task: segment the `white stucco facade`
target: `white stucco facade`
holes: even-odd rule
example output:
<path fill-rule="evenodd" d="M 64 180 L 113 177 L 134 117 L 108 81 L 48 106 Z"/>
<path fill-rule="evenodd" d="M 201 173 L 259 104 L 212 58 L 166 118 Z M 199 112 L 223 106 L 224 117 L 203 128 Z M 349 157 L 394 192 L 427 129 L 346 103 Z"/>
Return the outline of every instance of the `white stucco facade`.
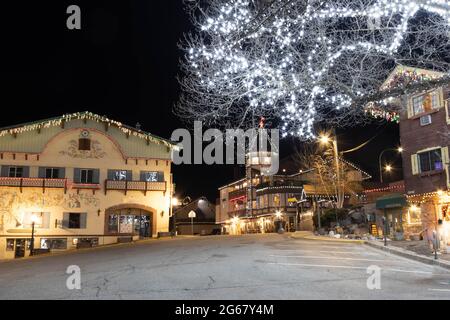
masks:
<path fill-rule="evenodd" d="M 81 241 L 93 246 L 114 243 L 122 239 L 136 239 L 144 237 L 156 237 L 159 232 L 167 232 L 169 227 L 170 201 L 173 189 L 171 170 L 171 159 L 172 145 L 151 135 L 149 140 L 138 130 L 125 130 L 113 123 L 95 120 L 95 115 L 87 117 L 80 116 L 63 123 L 52 122 L 46 127 L 39 124 L 35 130 L 33 125 L 28 125 L 27 130 L 14 129 L 0 137 L 0 259 L 10 259 L 23 254 L 28 256 L 31 233 L 30 217 L 36 217 L 34 248 L 51 247 L 51 251 L 71 249 L 80 246 Z M 89 150 L 80 150 L 80 139 L 88 139 Z M 118 178 L 123 173 L 122 179 Z"/>

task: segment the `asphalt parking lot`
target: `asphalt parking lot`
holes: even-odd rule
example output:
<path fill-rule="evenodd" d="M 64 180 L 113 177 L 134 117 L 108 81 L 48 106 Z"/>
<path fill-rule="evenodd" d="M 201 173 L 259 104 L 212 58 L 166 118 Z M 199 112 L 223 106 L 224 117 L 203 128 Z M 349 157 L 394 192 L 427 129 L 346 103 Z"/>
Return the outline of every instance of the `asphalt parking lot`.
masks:
<path fill-rule="evenodd" d="M 450 299 L 450 272 L 439 267 L 424 264 L 377 250 L 364 245 L 291 239 L 288 235 L 266 234 L 264 235 L 218 236 L 153 240 L 140 243 L 98 248 L 71 253 L 30 259 L 0 262 L 0 299 L 256 299 L 442 299 Z M 81 273 L 81 289 L 68 290 L 66 283 L 69 276 L 66 272 L 70 265 L 79 266 Z M 373 273 L 367 272 L 380 270 L 380 288 L 368 289 L 367 280 Z"/>

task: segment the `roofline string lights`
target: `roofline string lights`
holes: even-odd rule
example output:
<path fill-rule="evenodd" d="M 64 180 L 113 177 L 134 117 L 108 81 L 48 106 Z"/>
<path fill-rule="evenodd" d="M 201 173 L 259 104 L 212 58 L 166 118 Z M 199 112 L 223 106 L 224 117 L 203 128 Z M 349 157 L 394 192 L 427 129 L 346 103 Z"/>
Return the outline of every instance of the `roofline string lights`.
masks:
<path fill-rule="evenodd" d="M 31 124 L 20 125 L 16 127 L 4 129 L 0 131 L 0 137 L 10 134 L 14 135 L 26 132 L 38 130 L 57 126 L 61 126 L 65 122 L 76 120 L 90 120 L 108 124 L 108 126 L 115 126 L 125 134 L 133 136 L 155 143 L 164 145 L 169 148 L 174 148 L 178 147 L 163 139 L 155 137 L 148 133 L 135 129 L 129 128 L 120 122 L 110 119 L 105 116 L 101 116 L 87 111 L 63 115 L 57 118 L 29 123 Z"/>

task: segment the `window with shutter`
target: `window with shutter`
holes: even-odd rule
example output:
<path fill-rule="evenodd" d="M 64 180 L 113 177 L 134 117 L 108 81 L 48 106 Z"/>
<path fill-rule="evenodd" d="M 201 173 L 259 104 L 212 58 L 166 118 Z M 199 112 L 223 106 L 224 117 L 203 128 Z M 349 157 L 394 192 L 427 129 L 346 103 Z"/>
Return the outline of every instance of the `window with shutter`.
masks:
<path fill-rule="evenodd" d="M 75 169 L 74 174 L 74 179 L 75 183 L 96 184 L 100 183 L 99 182 L 99 177 L 100 173 L 99 169 Z"/>
<path fill-rule="evenodd" d="M 64 215 L 68 220 L 67 227 L 71 229 L 75 229 L 86 228 L 86 213 L 67 213 L 67 217 L 65 213 Z"/>
<path fill-rule="evenodd" d="M 65 176 L 66 175 L 62 172 L 63 170 L 62 168 L 44 167 L 40 167 L 39 170 L 39 176 L 40 178 L 53 179 L 64 178 Z"/>
<path fill-rule="evenodd" d="M 419 173 L 417 157 L 417 154 L 413 154 L 412 153 L 411 158 L 412 174 L 415 175 L 417 175 Z"/>
<path fill-rule="evenodd" d="M 448 146 L 446 147 L 441 148 L 442 158 L 443 163 L 446 174 L 447 183 L 447 187 L 450 187 L 450 176 L 449 167 L 450 163 L 449 152 L 449 148 Z"/>
<path fill-rule="evenodd" d="M 63 228 L 69 228 L 69 225 L 70 213 L 65 212 L 64 214 L 63 212 L 63 219 L 62 224 Z"/>
<path fill-rule="evenodd" d="M 424 152 L 421 152 L 417 154 L 418 160 L 419 171 L 423 173 L 423 172 L 436 171 L 442 170 L 444 169 L 443 164 L 441 148 L 437 148 L 432 150 Z"/>
<path fill-rule="evenodd" d="M 9 169 L 8 175 L 9 177 L 18 178 L 25 177 L 24 167 L 10 166 Z"/>
<path fill-rule="evenodd" d="M 108 170 L 108 180 L 120 181 L 131 180 L 131 179 L 129 176 L 129 171 L 125 170 Z"/>
<path fill-rule="evenodd" d="M 85 213 L 80 213 L 80 229 L 86 229 L 87 225 L 87 214 Z"/>
<path fill-rule="evenodd" d="M 154 182 L 160 182 L 164 181 L 164 172 L 158 171 L 142 171 L 141 174 L 141 181 Z"/>
<path fill-rule="evenodd" d="M 444 166 L 448 166 L 450 161 L 449 156 L 449 151 L 448 147 L 443 147 L 442 149 L 441 147 L 442 161 Z"/>
<path fill-rule="evenodd" d="M 410 106 L 408 106 L 408 115 L 409 117 L 432 111 L 441 108 L 441 94 L 442 88 L 436 89 L 432 91 L 412 97 Z"/>
<path fill-rule="evenodd" d="M 75 168 L 74 171 L 74 182 L 77 183 L 81 183 L 81 169 L 77 168 Z"/>
<path fill-rule="evenodd" d="M 1 176 L 4 177 L 8 177 L 9 175 L 9 166 L 1 166 Z"/>

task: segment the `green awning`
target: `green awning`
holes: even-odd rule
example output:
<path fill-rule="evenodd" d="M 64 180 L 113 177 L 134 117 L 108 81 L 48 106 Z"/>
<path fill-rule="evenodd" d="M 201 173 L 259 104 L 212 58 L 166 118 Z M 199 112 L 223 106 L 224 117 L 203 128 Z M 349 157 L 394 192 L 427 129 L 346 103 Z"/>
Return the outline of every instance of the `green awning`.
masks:
<path fill-rule="evenodd" d="M 398 193 L 394 193 L 381 197 L 376 200 L 376 208 L 378 209 L 382 209 L 397 208 L 404 207 L 408 204 L 407 203 L 405 195 Z"/>

